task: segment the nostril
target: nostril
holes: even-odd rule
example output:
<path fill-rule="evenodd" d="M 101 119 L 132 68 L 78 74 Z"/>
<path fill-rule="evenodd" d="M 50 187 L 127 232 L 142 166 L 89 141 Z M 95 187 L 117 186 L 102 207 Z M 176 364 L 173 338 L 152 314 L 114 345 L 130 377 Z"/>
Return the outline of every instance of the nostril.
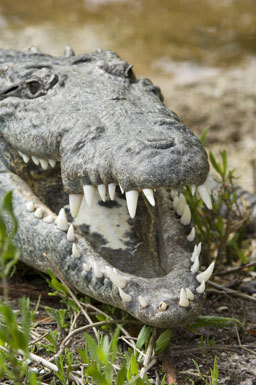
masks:
<path fill-rule="evenodd" d="M 163 138 L 159 139 L 155 138 L 147 138 L 146 141 L 151 145 L 149 146 L 155 149 L 167 149 L 175 146 L 175 139 L 173 138 Z"/>

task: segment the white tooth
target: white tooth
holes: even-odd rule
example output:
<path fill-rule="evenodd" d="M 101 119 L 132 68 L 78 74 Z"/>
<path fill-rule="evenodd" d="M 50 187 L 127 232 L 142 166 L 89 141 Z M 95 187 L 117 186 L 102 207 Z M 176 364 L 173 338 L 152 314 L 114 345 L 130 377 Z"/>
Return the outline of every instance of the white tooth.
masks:
<path fill-rule="evenodd" d="M 45 217 L 44 217 L 43 221 L 49 224 L 50 224 L 54 222 L 54 218 L 53 215 L 49 214 L 51 215 L 49 215 Z"/>
<path fill-rule="evenodd" d="M 40 159 L 39 157 L 39 161 L 41 166 L 45 171 L 48 167 L 48 161 L 45 159 Z"/>
<path fill-rule="evenodd" d="M 199 268 L 199 257 L 197 256 L 192 266 L 191 265 L 191 269 L 190 269 L 193 274 L 196 274 L 194 273 L 198 272 Z"/>
<path fill-rule="evenodd" d="M 194 246 L 194 249 L 191 257 L 191 261 L 194 262 L 195 262 L 196 258 L 199 257 L 201 250 L 201 241 L 199 244 Z"/>
<path fill-rule="evenodd" d="M 68 229 L 67 236 L 67 241 L 72 242 L 76 241 L 75 240 L 75 237 L 74 226 L 71 224 Z"/>
<path fill-rule="evenodd" d="M 30 157 L 20 151 L 18 151 L 19 154 L 22 158 L 25 163 L 28 163 L 30 159 Z"/>
<path fill-rule="evenodd" d="M 160 311 L 166 311 L 168 307 L 168 304 L 167 303 L 163 301 L 163 302 L 160 303 L 159 308 Z"/>
<path fill-rule="evenodd" d="M 144 297 L 143 297 L 139 295 L 138 297 L 139 303 L 141 308 L 145 308 L 149 306 L 149 304 Z"/>
<path fill-rule="evenodd" d="M 182 307 L 188 307 L 189 305 L 189 301 L 188 299 L 185 291 L 183 287 L 180 292 L 179 306 L 180 305 Z"/>
<path fill-rule="evenodd" d="M 103 277 L 103 273 L 99 268 L 97 264 L 98 263 L 95 263 L 93 268 L 94 274 L 96 278 L 101 278 Z"/>
<path fill-rule="evenodd" d="M 26 163 L 28 163 L 30 159 L 30 157 L 25 154 L 22 154 L 23 161 Z"/>
<path fill-rule="evenodd" d="M 170 194 L 172 199 L 174 199 L 177 195 L 178 197 L 178 190 L 176 189 L 171 189 L 171 193 Z"/>
<path fill-rule="evenodd" d="M 54 168 L 56 164 L 56 160 L 54 159 L 49 159 L 48 161 L 51 167 Z"/>
<path fill-rule="evenodd" d="M 37 208 L 34 214 L 35 217 L 39 219 L 41 219 L 43 217 L 43 213 L 41 209 L 42 208 Z"/>
<path fill-rule="evenodd" d="M 210 197 L 212 192 L 211 189 L 211 180 L 210 182 L 211 177 L 209 176 L 208 176 L 205 182 L 205 184 L 209 195 Z"/>
<path fill-rule="evenodd" d="M 191 212 L 189 207 L 186 203 L 186 205 L 183 212 L 182 216 L 180 220 L 180 223 L 184 225 L 189 225 L 191 221 Z"/>
<path fill-rule="evenodd" d="M 212 202 L 209 194 L 205 183 L 197 187 L 197 189 L 203 201 L 207 207 L 208 209 L 212 209 Z"/>
<path fill-rule="evenodd" d="M 179 203 L 179 197 L 177 196 L 175 196 L 173 200 L 173 206 L 174 210 L 176 210 Z"/>
<path fill-rule="evenodd" d="M 195 237 L 195 227 L 193 227 L 190 233 L 187 237 L 187 240 L 190 242 L 194 241 Z"/>
<path fill-rule="evenodd" d="M 82 255 L 81 254 L 77 248 L 75 243 L 73 243 L 72 246 L 72 255 L 74 258 L 78 258 Z"/>
<path fill-rule="evenodd" d="M 153 191 L 152 189 L 142 189 L 143 192 L 145 196 L 149 202 L 152 206 L 155 206 L 155 201 Z"/>
<path fill-rule="evenodd" d="M 196 185 L 192 184 L 194 185 L 191 185 L 191 188 L 192 196 L 194 196 L 196 189 Z"/>
<path fill-rule="evenodd" d="M 205 271 L 197 275 L 196 280 L 197 278 L 197 281 L 201 283 L 203 281 L 207 282 L 210 278 L 213 272 L 215 264 L 215 262 L 212 262 Z"/>
<path fill-rule="evenodd" d="M 183 213 L 186 205 L 186 200 L 183 194 L 181 193 L 179 196 L 179 200 L 178 205 L 176 211 L 179 216 L 182 216 Z"/>
<path fill-rule="evenodd" d="M 124 194 L 124 191 L 121 185 L 119 183 L 119 187 L 122 194 Z"/>
<path fill-rule="evenodd" d="M 132 301 L 132 296 L 126 293 L 119 287 L 118 289 L 119 291 L 120 296 L 123 301 L 127 303 Z"/>
<path fill-rule="evenodd" d="M 127 198 L 126 199 L 127 203 L 128 211 L 132 219 L 133 218 L 134 218 L 136 214 L 137 205 L 138 199 L 138 191 L 136 190 L 131 190 L 125 193 Z"/>
<path fill-rule="evenodd" d="M 108 193 L 111 201 L 112 199 L 112 202 L 115 198 L 116 183 L 115 185 L 115 183 L 112 183 L 108 184 Z"/>
<path fill-rule="evenodd" d="M 187 298 L 192 301 L 195 299 L 193 298 L 195 298 L 193 293 L 190 288 L 186 288 L 185 290 L 186 292 Z"/>
<path fill-rule="evenodd" d="M 26 205 L 26 207 L 29 212 L 33 212 L 35 210 L 35 206 L 33 201 L 29 201 Z"/>
<path fill-rule="evenodd" d="M 201 281 L 203 282 L 200 284 L 201 285 L 197 287 L 196 290 L 199 294 L 202 294 L 205 290 L 205 281 Z"/>
<path fill-rule="evenodd" d="M 106 200 L 106 186 L 105 184 L 101 184 L 99 185 L 98 186 L 98 191 L 101 198 L 104 203 Z"/>
<path fill-rule="evenodd" d="M 126 285 L 127 284 L 127 280 L 119 274 L 118 273 L 116 269 L 116 268 L 111 269 L 108 265 L 106 268 L 107 275 L 112 282 L 116 287 L 119 287 L 123 289 Z"/>
<path fill-rule="evenodd" d="M 69 205 L 71 214 L 74 219 L 78 214 L 82 201 L 83 197 L 83 194 L 69 194 Z"/>
<path fill-rule="evenodd" d="M 86 202 L 89 207 L 92 207 L 93 200 L 95 191 L 95 187 L 91 185 L 84 185 L 83 187 L 85 199 Z"/>
<path fill-rule="evenodd" d="M 60 211 L 58 216 L 55 221 L 58 229 L 63 231 L 67 231 L 69 226 L 66 215 L 65 210 L 62 208 Z"/>
<path fill-rule="evenodd" d="M 40 163 L 38 158 L 34 156 L 31 157 L 33 162 L 34 162 L 34 164 L 38 166 L 39 164 Z"/>

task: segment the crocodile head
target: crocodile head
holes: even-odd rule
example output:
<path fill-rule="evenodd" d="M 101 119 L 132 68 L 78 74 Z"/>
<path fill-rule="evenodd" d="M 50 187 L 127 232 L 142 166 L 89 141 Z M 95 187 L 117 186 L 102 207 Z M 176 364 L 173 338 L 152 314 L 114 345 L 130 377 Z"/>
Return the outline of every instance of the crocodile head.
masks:
<path fill-rule="evenodd" d="M 43 255 L 47 254 L 73 287 L 97 299 L 124 309 L 134 316 L 149 324 L 161 327 L 169 327 L 185 323 L 198 315 L 204 295 L 204 282 L 209 274 L 198 275 L 200 247 L 193 245 L 194 230 L 191 226 L 191 213 L 179 189 L 191 185 L 198 190 L 207 205 L 211 205 L 206 182 L 209 169 L 206 153 L 199 141 L 180 121 L 176 114 L 165 107 L 160 90 L 149 80 L 135 77 L 131 66 L 112 52 L 99 50 L 91 54 L 75 56 L 54 57 L 32 52 L 0 51 L 0 120 L 1 174 L 0 187 L 1 193 L 13 188 L 15 211 L 20 223 L 17 239 L 25 262 L 45 272 L 50 267 Z"/>

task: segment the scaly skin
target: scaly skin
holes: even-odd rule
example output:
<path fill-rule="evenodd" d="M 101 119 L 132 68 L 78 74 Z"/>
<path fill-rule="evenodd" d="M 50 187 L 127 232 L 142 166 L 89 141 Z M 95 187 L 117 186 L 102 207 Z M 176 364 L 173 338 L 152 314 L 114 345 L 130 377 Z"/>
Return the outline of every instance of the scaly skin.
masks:
<path fill-rule="evenodd" d="M 136 79 L 129 65 L 112 52 L 99 50 L 91 54 L 76 56 L 53 57 L 37 53 L 0 50 L 0 197 L 12 189 L 14 210 L 19 222 L 19 228 L 16 240 L 21 250 L 21 260 L 46 273 L 49 267 L 45 252 L 73 287 L 90 296 L 123 309 L 144 322 L 159 327 L 168 327 L 180 325 L 190 321 L 199 314 L 205 294 L 197 292 L 199 282 L 191 271 L 191 256 L 194 244 L 186 238 L 191 231 L 189 215 L 183 216 L 184 206 L 178 216 L 171 200 L 176 193 L 174 189 L 190 185 L 201 186 L 204 190 L 209 168 L 206 153 L 199 141 L 180 121 L 175 113 L 165 108 L 160 90 L 147 79 Z M 78 216 L 74 221 L 75 240 L 70 229 L 67 236 L 67 225 L 57 218 L 57 224 L 53 222 L 63 206 L 71 223 L 73 221 L 68 204 L 68 193 L 77 200 L 85 192 L 86 203 L 82 203 Z M 136 217 L 130 206 L 131 220 L 126 212 L 124 197 L 118 187 L 113 201 L 107 194 L 105 204 L 96 193 L 97 186 L 102 185 L 101 189 L 104 200 L 105 186 L 121 185 L 129 200 L 140 192 Z M 156 205 L 152 208 L 141 192 L 144 188 L 155 192 Z M 194 293 L 194 299 L 180 298 L 181 288 L 188 288 Z M 90 195 L 95 189 L 94 200 L 90 208 Z"/>

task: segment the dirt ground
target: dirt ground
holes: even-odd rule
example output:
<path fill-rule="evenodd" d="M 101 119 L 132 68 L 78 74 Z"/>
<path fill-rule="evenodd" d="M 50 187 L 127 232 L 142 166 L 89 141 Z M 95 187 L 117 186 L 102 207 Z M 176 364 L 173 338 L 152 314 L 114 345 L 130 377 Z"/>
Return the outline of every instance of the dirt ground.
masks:
<path fill-rule="evenodd" d="M 255 123 L 256 111 L 256 101 L 255 84 L 256 80 L 255 59 L 250 59 L 239 68 L 229 69 L 195 67 L 191 64 L 163 63 L 158 63 L 158 67 L 165 71 L 170 76 L 165 80 L 161 78 L 155 80 L 162 90 L 167 106 L 175 111 L 192 131 L 199 135 L 205 127 L 210 127 L 205 144 L 216 156 L 223 149 L 227 149 L 230 168 L 236 168 L 240 184 L 246 189 L 252 192 L 256 191 L 253 176 L 254 172 L 252 164 L 256 159 L 255 151 L 256 147 L 256 127 Z"/>

